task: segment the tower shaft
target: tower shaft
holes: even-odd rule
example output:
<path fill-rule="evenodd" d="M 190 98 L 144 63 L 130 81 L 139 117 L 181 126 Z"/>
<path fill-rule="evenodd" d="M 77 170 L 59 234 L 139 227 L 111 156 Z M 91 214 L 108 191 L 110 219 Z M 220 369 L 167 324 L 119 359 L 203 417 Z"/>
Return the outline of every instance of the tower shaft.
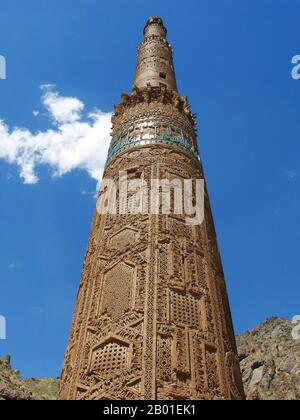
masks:
<path fill-rule="evenodd" d="M 65 355 L 60 399 L 96 400 L 105 399 L 242 399 L 244 395 L 225 283 L 207 191 L 204 195 L 204 222 L 200 224 L 187 224 L 184 212 L 164 214 L 145 211 L 147 201 L 143 194 L 139 196 L 142 211 L 134 215 L 129 210 L 137 198 L 131 190 L 124 199 L 118 186 L 116 214 L 100 214 L 95 212 L 81 279 L 68 347 Z M 171 48 L 166 39 L 166 30 L 160 18 L 151 17 L 144 28 L 144 39 L 140 46 L 134 83 L 131 95 L 122 94 L 121 103 L 115 106 L 115 113 L 112 119 L 112 137 L 104 177 L 120 186 L 120 174 L 126 173 L 128 181 L 138 180 L 144 185 L 150 185 L 153 179 L 175 181 L 203 179 L 204 175 L 197 148 L 195 121 L 186 97 L 178 96 Z M 175 201 L 173 192 L 171 196 L 174 211 Z"/>

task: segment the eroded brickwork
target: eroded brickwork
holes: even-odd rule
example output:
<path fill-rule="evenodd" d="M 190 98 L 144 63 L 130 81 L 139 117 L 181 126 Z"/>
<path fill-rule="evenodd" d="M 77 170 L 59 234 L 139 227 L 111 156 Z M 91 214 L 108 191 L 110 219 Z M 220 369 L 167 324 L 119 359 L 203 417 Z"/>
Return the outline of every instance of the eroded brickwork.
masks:
<path fill-rule="evenodd" d="M 68 347 L 65 355 L 60 399 L 94 400 L 107 399 L 240 399 L 244 396 L 223 272 L 207 192 L 205 192 L 205 221 L 200 225 L 193 226 L 185 224 L 185 215 L 159 215 L 144 214 L 100 215 L 95 213 L 81 279 Z M 121 103 L 116 106 L 113 119 L 112 140 L 104 176 L 113 179 L 118 183 L 120 171 L 127 171 L 130 177 L 149 181 L 154 178 L 181 179 L 196 179 L 204 177 L 197 149 L 195 122 L 186 98 L 178 95 L 174 73 L 171 49 L 165 38 L 166 31 L 161 20 L 155 17 L 149 19 L 144 32 L 144 40 L 140 47 L 135 83 L 131 95 L 123 94 Z"/>

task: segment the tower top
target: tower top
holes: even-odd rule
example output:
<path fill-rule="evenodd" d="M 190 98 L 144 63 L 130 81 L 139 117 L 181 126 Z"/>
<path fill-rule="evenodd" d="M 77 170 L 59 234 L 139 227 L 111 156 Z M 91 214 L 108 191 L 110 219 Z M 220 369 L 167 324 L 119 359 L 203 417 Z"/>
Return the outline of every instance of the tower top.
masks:
<path fill-rule="evenodd" d="M 167 34 L 167 30 L 165 27 L 161 18 L 157 16 L 151 16 L 148 20 L 145 26 L 144 31 L 144 36 L 148 36 L 151 34 L 161 35 L 165 37 Z"/>
<path fill-rule="evenodd" d="M 139 88 L 164 86 L 168 90 L 177 92 L 177 87 L 173 62 L 173 54 L 171 46 L 166 39 L 167 31 L 161 18 L 156 16 L 151 16 L 148 20 L 144 28 L 144 38 L 139 47 L 138 52 L 138 59 L 134 81 L 133 87 Z"/>

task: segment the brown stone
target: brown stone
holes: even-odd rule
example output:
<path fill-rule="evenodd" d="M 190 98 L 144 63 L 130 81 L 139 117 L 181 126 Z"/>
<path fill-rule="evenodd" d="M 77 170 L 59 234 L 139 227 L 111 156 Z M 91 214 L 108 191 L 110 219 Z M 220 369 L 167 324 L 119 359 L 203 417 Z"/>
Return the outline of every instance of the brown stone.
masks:
<path fill-rule="evenodd" d="M 95 213 L 78 293 L 77 302 L 63 368 L 60 398 L 73 400 L 126 399 L 244 399 L 244 394 L 225 283 L 207 191 L 205 191 L 205 221 L 200 225 L 187 225 L 183 214 L 130 214 L 102 215 Z M 160 17 L 151 17 L 146 24 L 143 41 L 139 48 L 137 68 L 131 95 L 122 94 L 121 103 L 116 105 L 113 119 L 112 140 L 104 176 L 118 181 L 120 171 L 126 171 L 132 179 L 142 179 L 150 183 L 151 179 L 194 179 L 205 178 L 197 149 L 195 121 L 186 97 L 180 97 L 177 91 L 171 47 L 166 39 L 166 30 Z"/>

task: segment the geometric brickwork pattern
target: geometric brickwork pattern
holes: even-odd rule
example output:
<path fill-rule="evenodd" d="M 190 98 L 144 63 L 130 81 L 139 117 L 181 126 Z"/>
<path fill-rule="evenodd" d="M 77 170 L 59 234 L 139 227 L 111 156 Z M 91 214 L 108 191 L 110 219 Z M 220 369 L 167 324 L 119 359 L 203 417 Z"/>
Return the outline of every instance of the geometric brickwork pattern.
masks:
<path fill-rule="evenodd" d="M 175 324 L 179 325 L 190 326 L 198 328 L 200 323 L 200 312 L 199 299 L 185 294 L 175 292 L 171 292 L 171 319 Z"/>
<path fill-rule="evenodd" d="M 208 195 L 205 187 L 205 219 L 201 225 L 186 225 L 184 214 L 151 215 L 147 214 L 99 214 L 95 212 L 83 268 L 69 340 L 65 355 L 61 381 L 60 399 L 76 400 L 127 399 L 161 399 L 165 400 L 188 399 L 208 400 L 219 399 L 243 399 L 244 395 L 224 277 Z M 119 171 L 127 171 L 131 179 L 138 178 L 150 183 L 150 179 L 194 179 L 205 178 L 198 154 L 194 116 L 190 110 L 187 98 L 178 95 L 171 48 L 166 39 L 166 30 L 160 18 L 153 17 L 148 20 L 144 32 L 144 38 L 138 50 L 138 62 L 133 89 L 130 95 L 122 94 L 121 104 L 115 105 L 115 112 L 112 118 L 112 140 L 104 176 L 114 180 L 119 186 Z"/>
<path fill-rule="evenodd" d="M 92 358 L 92 362 L 91 371 L 96 372 L 98 371 L 101 375 L 105 376 L 109 376 L 112 372 L 116 372 L 126 366 L 128 354 L 128 347 L 122 345 L 115 341 L 111 341 L 103 346 L 101 346 L 93 352 Z"/>
<path fill-rule="evenodd" d="M 119 320 L 130 307 L 130 298 L 132 290 L 133 268 L 121 261 L 105 274 L 103 280 L 103 289 L 101 295 L 100 315 L 106 313 L 113 319 Z"/>

